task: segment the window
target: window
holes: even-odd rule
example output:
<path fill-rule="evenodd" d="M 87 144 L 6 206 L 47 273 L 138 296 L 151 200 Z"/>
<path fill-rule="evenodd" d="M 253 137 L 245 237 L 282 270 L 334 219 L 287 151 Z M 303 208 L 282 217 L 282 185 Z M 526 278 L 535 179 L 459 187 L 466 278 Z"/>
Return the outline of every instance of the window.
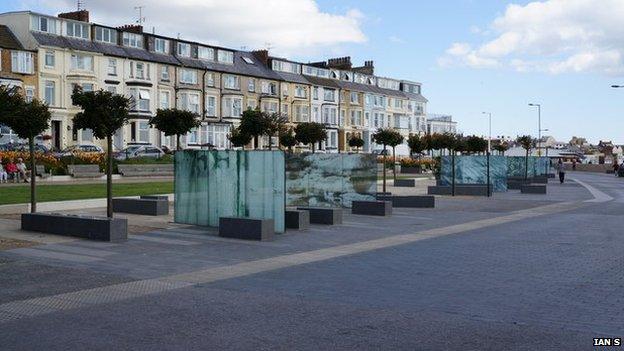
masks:
<path fill-rule="evenodd" d="M 26 86 L 25 89 L 25 98 L 26 102 L 32 102 L 35 96 L 35 91 L 34 87 L 30 86 Z"/>
<path fill-rule="evenodd" d="M 113 44 L 117 44 L 117 31 L 113 29 L 108 28 L 96 27 L 95 30 L 95 40 L 101 42 Z"/>
<path fill-rule="evenodd" d="M 169 52 L 169 41 L 165 39 L 159 38 L 155 38 L 154 45 L 154 51 L 158 53 L 164 54 L 168 54 Z"/>
<path fill-rule="evenodd" d="M 169 70 L 167 66 L 161 66 L 161 80 L 165 81 L 169 81 L 170 77 L 169 74 Z"/>
<path fill-rule="evenodd" d="M 274 83 L 266 82 L 262 82 L 262 86 L 261 89 L 263 94 L 274 95 L 276 95 L 276 89 L 277 91 L 276 84 Z"/>
<path fill-rule="evenodd" d="M 90 92 L 94 91 L 94 85 L 91 83 L 83 83 L 81 85 L 83 92 Z"/>
<path fill-rule="evenodd" d="M 32 16 L 32 30 L 39 31 L 53 34 L 57 34 L 56 25 L 56 21 L 55 19 L 39 16 Z"/>
<path fill-rule="evenodd" d="M 287 104 L 283 104 L 282 107 L 282 112 L 287 118 L 289 115 L 289 110 L 288 106 L 290 105 Z"/>
<path fill-rule="evenodd" d="M 233 89 L 238 90 L 239 88 L 239 77 L 237 76 L 229 75 L 225 75 L 223 76 L 224 84 L 224 88 L 229 89 Z"/>
<path fill-rule="evenodd" d="M 34 68 L 33 57 L 32 53 L 28 52 L 20 51 L 12 51 L 11 60 L 12 73 L 13 72 L 15 73 L 30 74 L 34 73 Z"/>
<path fill-rule="evenodd" d="M 248 64 L 254 64 L 254 62 L 251 58 L 247 57 L 242 57 L 243 60 Z"/>
<path fill-rule="evenodd" d="M 316 122 L 320 123 L 320 116 L 319 107 L 317 106 L 313 106 L 312 109 L 312 122 Z"/>
<path fill-rule="evenodd" d="M 136 67 L 135 74 L 135 78 L 140 79 L 146 79 L 146 64 L 141 62 L 136 62 L 135 67 Z"/>
<path fill-rule="evenodd" d="M 261 110 L 264 112 L 273 113 L 277 113 L 278 111 L 278 104 L 279 103 L 275 102 L 264 101 L 263 103 L 262 101 Z"/>
<path fill-rule="evenodd" d="M 44 62 L 46 67 L 53 68 L 55 65 L 55 52 L 51 50 L 46 50 L 45 54 L 45 58 Z"/>
<path fill-rule="evenodd" d="M 318 87 L 314 87 L 313 90 L 313 99 L 318 100 L 319 98 L 319 89 Z"/>
<path fill-rule="evenodd" d="M 295 105 L 293 110 L 294 114 L 294 120 L 297 122 L 308 122 L 309 115 L 308 114 L 308 110 L 309 112 L 308 106 L 302 105 Z"/>
<path fill-rule="evenodd" d="M 112 85 L 108 85 L 110 86 L 106 86 L 106 91 L 110 92 L 114 94 L 118 93 L 117 92 L 117 90 L 116 86 Z"/>
<path fill-rule="evenodd" d="M 361 126 L 362 121 L 361 120 L 361 116 L 362 112 L 360 111 L 356 111 L 352 110 L 350 116 L 350 121 L 351 125 L 357 126 Z"/>
<path fill-rule="evenodd" d="M 209 116 L 213 117 L 216 116 L 216 99 L 218 99 L 214 96 L 206 96 L 206 115 Z"/>
<path fill-rule="evenodd" d="M 46 81 L 45 83 L 44 98 L 45 102 L 50 106 L 55 106 L 55 82 L 53 81 Z"/>
<path fill-rule="evenodd" d="M 398 109 L 402 109 L 403 107 L 403 100 L 398 99 L 394 99 L 394 107 Z"/>
<path fill-rule="evenodd" d="M 221 125 L 209 124 L 201 127 L 202 140 L 218 149 L 224 149 L 229 147 L 229 141 L 227 137 L 230 132 L 230 125 Z"/>
<path fill-rule="evenodd" d="M 199 93 L 183 92 L 181 93 L 180 94 L 180 107 L 181 109 L 196 113 L 198 114 L 200 112 L 199 99 Z"/>
<path fill-rule="evenodd" d="M 72 54 L 71 57 L 71 69 L 74 70 L 92 71 L 93 69 L 93 57 L 89 55 L 76 54 Z"/>
<path fill-rule="evenodd" d="M 247 99 L 247 109 L 255 110 L 257 107 L 257 100 L 253 99 Z"/>
<path fill-rule="evenodd" d="M 107 72 L 109 76 L 116 76 L 117 74 L 117 60 L 115 59 L 109 59 L 108 62 L 108 67 Z"/>
<path fill-rule="evenodd" d="M 306 88 L 303 86 L 297 85 L 295 88 L 295 97 L 300 98 L 306 98 Z"/>
<path fill-rule="evenodd" d="M 249 78 L 248 81 L 248 91 L 251 92 L 255 92 L 255 79 L 251 78 Z"/>
<path fill-rule="evenodd" d="M 296 74 L 300 74 L 301 72 L 301 65 L 295 63 L 283 61 L 273 60 L 272 63 L 272 69 L 278 71 L 287 72 Z"/>
<path fill-rule="evenodd" d="M 178 56 L 186 57 L 190 57 L 191 49 L 191 48 L 190 44 L 184 43 L 178 43 L 177 50 Z"/>
<path fill-rule="evenodd" d="M 141 121 L 139 122 L 138 123 L 138 141 L 142 143 L 149 143 L 149 122 L 145 121 Z"/>
<path fill-rule="evenodd" d="M 128 88 L 131 97 L 135 100 L 135 106 L 134 111 L 150 111 L 150 94 L 148 89 Z"/>
<path fill-rule="evenodd" d="M 74 22 L 66 22 L 66 35 L 70 37 L 72 37 L 84 39 L 88 39 L 89 37 L 89 28 L 87 24 Z"/>
<path fill-rule="evenodd" d="M 193 70 L 185 69 L 181 69 L 180 72 L 180 83 L 191 84 L 197 84 L 197 72 Z"/>
<path fill-rule="evenodd" d="M 335 90 L 331 89 L 324 89 L 324 100 L 327 101 L 334 101 L 335 97 Z"/>
<path fill-rule="evenodd" d="M 125 46 L 139 48 L 143 48 L 143 36 L 140 34 L 131 33 L 127 32 L 124 32 L 122 36 L 123 40 L 123 45 Z"/>
<path fill-rule="evenodd" d="M 350 95 L 350 102 L 354 104 L 358 104 L 359 102 L 359 94 L 356 92 L 351 92 Z"/>
<path fill-rule="evenodd" d="M 187 138 L 188 144 L 195 144 L 195 145 L 199 143 L 198 134 L 198 129 L 196 128 L 192 128 L 187 135 Z"/>
<path fill-rule="evenodd" d="M 281 84 L 282 94 L 284 96 L 288 96 L 289 94 L 288 84 L 284 83 Z"/>
<path fill-rule="evenodd" d="M 336 125 L 338 121 L 337 120 L 337 112 L 336 108 L 333 108 L 325 106 L 322 111 L 322 122 L 326 124 Z"/>
<path fill-rule="evenodd" d="M 170 108 L 170 92 L 168 91 L 160 91 L 159 94 L 159 108 L 162 109 L 166 109 Z"/>
<path fill-rule="evenodd" d="M 224 117 L 233 117 L 240 118 L 242 111 L 242 98 L 238 97 L 224 97 L 223 100 L 223 109 Z"/>
<path fill-rule="evenodd" d="M 81 141 L 86 142 L 92 142 L 94 138 L 93 133 L 94 132 L 90 129 L 82 129 L 81 131 L 80 129 Z"/>
<path fill-rule="evenodd" d="M 215 84 L 214 73 L 207 73 L 205 77 L 206 86 L 214 87 Z"/>
<path fill-rule="evenodd" d="M 233 64 L 233 52 L 229 51 L 222 50 L 218 50 L 218 62 L 222 63 Z"/>
<path fill-rule="evenodd" d="M 204 60 L 214 61 L 214 49 L 200 46 L 199 48 L 198 46 L 198 58 Z"/>

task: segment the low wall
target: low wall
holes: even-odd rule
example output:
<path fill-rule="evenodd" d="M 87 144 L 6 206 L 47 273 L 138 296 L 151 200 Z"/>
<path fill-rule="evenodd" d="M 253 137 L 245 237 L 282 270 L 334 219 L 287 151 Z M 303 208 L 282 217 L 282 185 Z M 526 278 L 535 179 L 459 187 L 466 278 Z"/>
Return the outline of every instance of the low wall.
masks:
<path fill-rule="evenodd" d="M 577 163 L 575 171 L 592 172 L 604 173 L 608 170 L 613 170 L 613 165 L 611 164 L 581 164 Z M 565 163 L 564 165 L 566 170 L 571 171 L 572 171 L 572 164 L 570 163 Z"/>

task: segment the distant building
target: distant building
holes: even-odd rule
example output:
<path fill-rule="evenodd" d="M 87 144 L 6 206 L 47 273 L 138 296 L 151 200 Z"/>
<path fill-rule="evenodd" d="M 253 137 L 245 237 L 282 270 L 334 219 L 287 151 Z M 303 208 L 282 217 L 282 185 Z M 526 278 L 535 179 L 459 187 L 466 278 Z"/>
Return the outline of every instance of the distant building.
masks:
<path fill-rule="evenodd" d="M 435 114 L 429 114 L 427 118 L 427 133 L 430 134 L 455 133 L 457 133 L 457 122 L 453 121 L 451 115 Z"/>

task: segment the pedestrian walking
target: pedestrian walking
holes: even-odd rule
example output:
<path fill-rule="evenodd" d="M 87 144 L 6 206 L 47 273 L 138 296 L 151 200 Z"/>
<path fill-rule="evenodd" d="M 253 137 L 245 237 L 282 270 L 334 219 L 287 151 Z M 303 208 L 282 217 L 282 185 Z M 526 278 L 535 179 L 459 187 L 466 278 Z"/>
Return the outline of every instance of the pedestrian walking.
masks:
<path fill-rule="evenodd" d="M 616 160 L 614 160 L 613 167 L 614 173 L 617 178 L 618 175 L 619 165 Z"/>
<path fill-rule="evenodd" d="M 575 171 L 576 169 L 576 160 L 574 159 L 572 159 L 572 170 Z M 560 161 L 561 163 L 561 160 Z"/>
<path fill-rule="evenodd" d="M 560 158 L 557 165 L 557 169 L 559 176 L 560 183 L 562 184 L 564 183 L 565 173 L 565 167 L 561 159 Z"/>

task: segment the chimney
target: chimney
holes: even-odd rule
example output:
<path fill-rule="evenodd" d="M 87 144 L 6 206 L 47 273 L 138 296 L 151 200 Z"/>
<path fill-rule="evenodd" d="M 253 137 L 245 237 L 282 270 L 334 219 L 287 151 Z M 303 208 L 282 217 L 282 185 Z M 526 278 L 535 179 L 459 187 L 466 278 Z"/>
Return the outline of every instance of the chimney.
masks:
<path fill-rule="evenodd" d="M 309 62 L 308 65 L 311 66 L 322 68 L 328 68 L 327 62 L 323 61 L 318 61 L 320 62 Z"/>
<path fill-rule="evenodd" d="M 353 71 L 369 75 L 374 75 L 374 65 L 372 60 L 370 60 L 364 62 L 364 66 L 356 67 L 352 67 Z"/>
<path fill-rule="evenodd" d="M 256 50 L 252 51 L 252 54 L 261 62 L 266 66 L 268 66 L 269 54 L 268 50 L 264 49 L 259 49 L 261 50 Z"/>
<path fill-rule="evenodd" d="M 142 25 L 134 24 L 130 24 L 128 25 L 124 25 L 116 28 L 122 31 L 135 33 L 140 34 L 144 33 L 143 32 L 143 27 Z"/>
<path fill-rule="evenodd" d="M 62 13 L 58 14 L 58 17 L 61 18 L 68 19 L 85 22 L 89 22 L 89 11 L 87 10 L 80 10 L 78 11 Z"/>
<path fill-rule="evenodd" d="M 350 70 L 352 66 L 350 56 L 345 56 L 347 57 L 332 58 L 327 60 L 327 65 L 331 68 L 347 70 Z"/>

